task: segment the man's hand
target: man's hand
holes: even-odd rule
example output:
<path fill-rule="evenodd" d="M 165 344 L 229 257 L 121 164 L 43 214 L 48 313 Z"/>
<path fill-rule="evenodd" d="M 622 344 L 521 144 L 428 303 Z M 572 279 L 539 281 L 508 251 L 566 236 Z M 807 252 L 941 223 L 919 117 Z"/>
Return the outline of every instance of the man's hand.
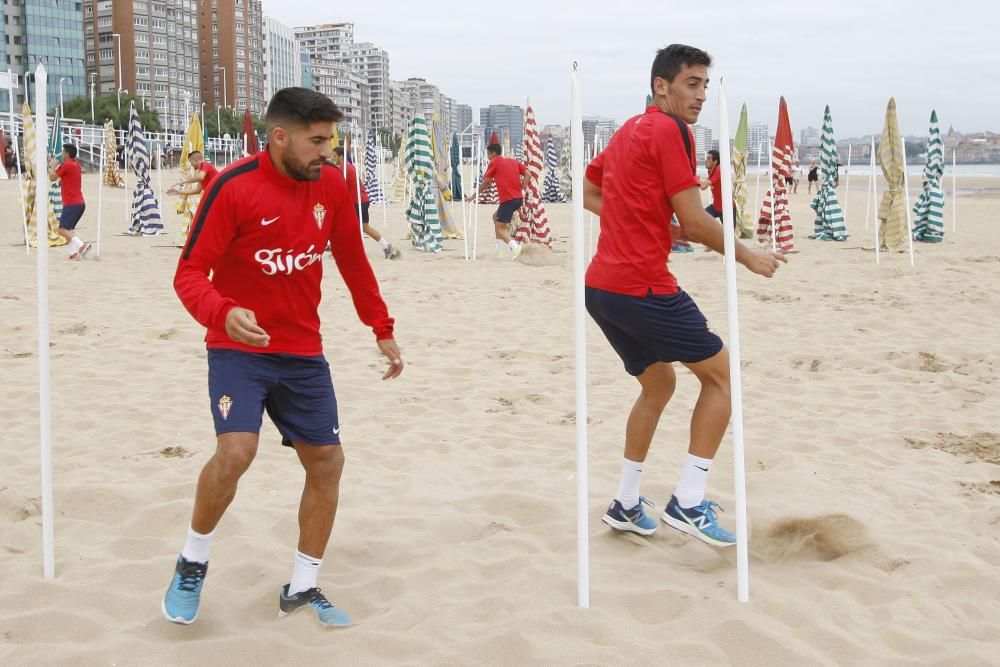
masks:
<path fill-rule="evenodd" d="M 233 341 L 256 347 L 266 347 L 269 343 L 269 335 L 257 324 L 254 313 L 250 310 L 238 307 L 233 307 L 226 316 L 225 329 L 226 333 Z"/>
<path fill-rule="evenodd" d="M 382 379 L 385 380 L 396 378 L 402 373 L 404 367 L 404 363 L 401 357 L 400 351 L 394 339 L 377 340 L 377 345 L 382 353 L 390 362 L 388 367 Z"/>
<path fill-rule="evenodd" d="M 779 267 L 781 263 L 787 263 L 786 257 L 781 253 L 758 249 L 748 249 L 749 251 L 743 264 L 749 270 L 754 273 L 768 278 L 772 277 Z"/>

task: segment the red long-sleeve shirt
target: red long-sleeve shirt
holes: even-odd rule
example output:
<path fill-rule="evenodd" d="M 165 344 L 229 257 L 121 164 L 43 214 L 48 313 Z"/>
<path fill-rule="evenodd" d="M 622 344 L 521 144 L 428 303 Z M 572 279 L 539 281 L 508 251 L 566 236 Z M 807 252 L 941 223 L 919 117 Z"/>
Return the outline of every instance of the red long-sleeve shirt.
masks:
<path fill-rule="evenodd" d="M 319 181 L 297 181 L 280 173 L 271 162 L 268 149 L 232 165 L 216 177 L 201 201 L 174 277 L 174 287 L 185 308 L 207 329 L 206 342 L 208 348 L 225 348 L 260 353 L 283 353 L 311 356 L 322 354 L 318 306 L 321 299 L 322 257 L 328 242 L 361 321 L 372 328 L 378 340 L 392 338 L 394 320 L 390 317 L 363 248 L 356 211 L 341 171 L 324 165 Z M 224 327 L 227 314 L 236 305 L 253 311 L 260 326 L 271 336 L 268 347 L 250 347 L 229 339 Z"/>

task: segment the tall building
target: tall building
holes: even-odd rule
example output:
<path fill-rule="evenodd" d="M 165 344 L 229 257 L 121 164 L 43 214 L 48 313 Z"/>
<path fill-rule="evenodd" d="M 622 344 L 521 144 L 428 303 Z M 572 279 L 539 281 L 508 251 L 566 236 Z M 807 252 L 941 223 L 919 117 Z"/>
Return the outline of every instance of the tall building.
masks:
<path fill-rule="evenodd" d="M 567 128 L 559 125 L 551 124 L 544 126 L 539 133 L 541 143 L 544 151 L 546 149 L 548 141 L 551 137 L 554 146 L 557 153 L 561 153 L 563 146 L 563 139 Z"/>
<path fill-rule="evenodd" d="M 263 33 L 264 29 L 261 0 L 198 0 L 198 33 L 201 76 L 201 96 L 208 108 L 214 109 L 218 106 L 229 106 L 238 114 L 248 107 L 253 115 L 263 115 L 267 103 L 265 83 Z"/>
<path fill-rule="evenodd" d="M 312 73 L 312 62 L 310 54 L 299 51 L 300 73 L 300 85 L 305 88 L 314 89 L 314 85 Z"/>
<path fill-rule="evenodd" d="M 463 132 L 470 128 L 473 122 L 473 113 L 471 105 L 461 104 L 456 104 L 454 111 L 454 119 L 453 132 Z"/>
<path fill-rule="evenodd" d="M 312 71 L 313 89 L 331 98 L 346 116 L 339 126 L 344 130 L 353 127 L 368 127 L 369 87 L 366 79 L 352 70 L 347 64 L 341 61 L 325 60 L 312 61 Z"/>
<path fill-rule="evenodd" d="M 820 141 L 821 133 L 819 128 L 812 127 L 811 126 L 803 129 L 801 132 L 800 146 L 816 146 L 820 145 Z"/>
<path fill-rule="evenodd" d="M 197 29 L 195 5 L 192 0 L 158 0 L 154 2 L 110 2 L 106 0 L 86 0 L 83 4 L 83 35 L 85 43 L 87 82 L 94 82 L 97 95 L 123 90 L 135 93 L 156 110 L 163 128 L 183 131 L 189 111 L 197 111 L 201 100 L 199 84 L 200 65 L 197 52 Z"/>
<path fill-rule="evenodd" d="M 299 27 L 294 28 L 295 37 L 299 44 L 302 52 L 310 54 L 314 62 L 319 59 L 334 60 L 342 57 L 344 53 L 354 42 L 353 34 L 354 28 L 353 23 L 334 23 L 311 26 Z"/>
<path fill-rule="evenodd" d="M 494 130 L 501 136 L 501 130 L 508 132 L 512 150 L 523 143 L 523 133 L 524 111 L 520 106 L 512 105 L 492 105 L 480 109 L 480 125 L 483 131 L 484 141 L 488 141 L 491 134 Z"/>
<path fill-rule="evenodd" d="M 86 89 L 84 61 L 83 34 L 81 30 L 82 12 L 81 3 L 69 0 L 49 0 L 45 2 L 25 1 L 9 3 L 5 0 L 3 7 L 3 39 L 4 69 L 10 68 L 22 84 L 15 94 L 14 102 L 17 112 L 25 100 L 26 87 L 33 103 L 35 94 L 33 80 L 34 70 L 44 56 L 48 80 L 47 92 L 49 109 L 59 104 L 60 79 L 64 102 L 85 94 Z M 0 110 L 9 110 L 6 92 L 0 96 Z"/>
<path fill-rule="evenodd" d="M 766 123 L 752 122 L 748 126 L 748 167 L 756 165 L 759 159 L 762 165 L 767 164 L 769 160 L 770 144 L 769 127 Z"/>
<path fill-rule="evenodd" d="M 390 120 L 393 134 L 404 138 L 409 128 L 409 124 L 413 116 L 414 110 L 414 103 L 409 89 L 401 81 L 390 81 Z"/>
<path fill-rule="evenodd" d="M 701 166 L 704 162 L 707 151 L 715 148 L 713 142 L 713 133 L 711 128 L 696 124 L 691 126 L 692 133 L 694 137 L 695 151 L 695 156 L 696 162 Z"/>
<path fill-rule="evenodd" d="M 389 57 L 387 52 L 371 43 L 366 42 L 349 45 L 344 49 L 342 58 L 354 71 L 365 78 L 369 86 L 370 114 L 371 122 L 378 127 L 387 127 L 389 123 L 390 110 L 389 87 Z"/>
<path fill-rule="evenodd" d="M 265 66 L 266 96 L 268 100 L 279 90 L 284 88 L 302 86 L 302 80 L 301 55 L 292 28 L 277 21 L 270 17 L 265 17 Z"/>

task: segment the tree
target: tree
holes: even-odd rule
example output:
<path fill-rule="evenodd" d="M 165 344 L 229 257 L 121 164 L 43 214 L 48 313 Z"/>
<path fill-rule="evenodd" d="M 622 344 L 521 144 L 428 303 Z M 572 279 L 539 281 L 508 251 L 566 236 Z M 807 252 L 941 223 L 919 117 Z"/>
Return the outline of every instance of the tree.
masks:
<path fill-rule="evenodd" d="M 135 102 L 143 128 L 148 131 L 158 132 L 162 129 L 158 113 L 152 108 L 143 109 L 143 102 L 142 98 L 131 93 L 122 93 L 121 98 L 121 109 L 118 108 L 118 96 L 117 92 L 113 92 L 94 97 L 94 119 L 96 124 L 103 124 L 105 118 L 111 118 L 116 128 L 128 128 L 131 101 Z M 65 116 L 69 118 L 77 118 L 89 122 L 91 118 L 90 100 L 89 96 L 81 96 L 64 102 Z"/>

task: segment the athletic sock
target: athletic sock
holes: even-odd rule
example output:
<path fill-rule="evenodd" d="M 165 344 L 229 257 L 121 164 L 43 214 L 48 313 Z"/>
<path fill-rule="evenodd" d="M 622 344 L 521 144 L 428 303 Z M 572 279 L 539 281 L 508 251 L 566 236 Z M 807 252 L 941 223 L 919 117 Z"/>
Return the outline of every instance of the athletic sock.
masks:
<path fill-rule="evenodd" d="M 304 554 L 297 550 L 294 561 L 293 570 L 289 586 L 288 594 L 293 595 L 316 587 L 318 572 L 323 560 L 319 559 Z"/>
<path fill-rule="evenodd" d="M 511 240 L 508 244 L 511 250 L 515 250 L 517 249 L 519 244 L 514 240 Z"/>
<path fill-rule="evenodd" d="M 83 245 L 82 241 L 79 237 L 75 236 L 69 242 L 70 249 L 74 252 L 78 251 Z"/>
<path fill-rule="evenodd" d="M 204 563 L 208 562 L 210 545 L 215 532 L 214 530 L 207 534 L 201 534 L 196 532 L 193 528 L 189 526 L 188 530 L 186 543 L 181 553 L 182 557 L 187 561 Z"/>
<path fill-rule="evenodd" d="M 497 238 L 495 242 L 496 246 L 496 251 L 499 252 L 503 251 L 503 250 L 505 246 L 504 242 L 498 239 Z"/>
<path fill-rule="evenodd" d="M 387 241 L 383 238 L 380 238 L 379 241 L 378 241 L 383 249 L 388 249 L 389 245 Z"/>
<path fill-rule="evenodd" d="M 709 470 L 714 460 L 699 457 L 688 453 L 675 494 L 679 504 L 683 508 L 691 508 L 701 504 L 704 499 L 704 494 Z"/>
<path fill-rule="evenodd" d="M 619 490 L 616 498 L 625 509 L 630 509 L 639 504 L 640 484 L 640 476 L 644 466 L 644 462 L 634 462 L 624 457 L 622 463 Z"/>

